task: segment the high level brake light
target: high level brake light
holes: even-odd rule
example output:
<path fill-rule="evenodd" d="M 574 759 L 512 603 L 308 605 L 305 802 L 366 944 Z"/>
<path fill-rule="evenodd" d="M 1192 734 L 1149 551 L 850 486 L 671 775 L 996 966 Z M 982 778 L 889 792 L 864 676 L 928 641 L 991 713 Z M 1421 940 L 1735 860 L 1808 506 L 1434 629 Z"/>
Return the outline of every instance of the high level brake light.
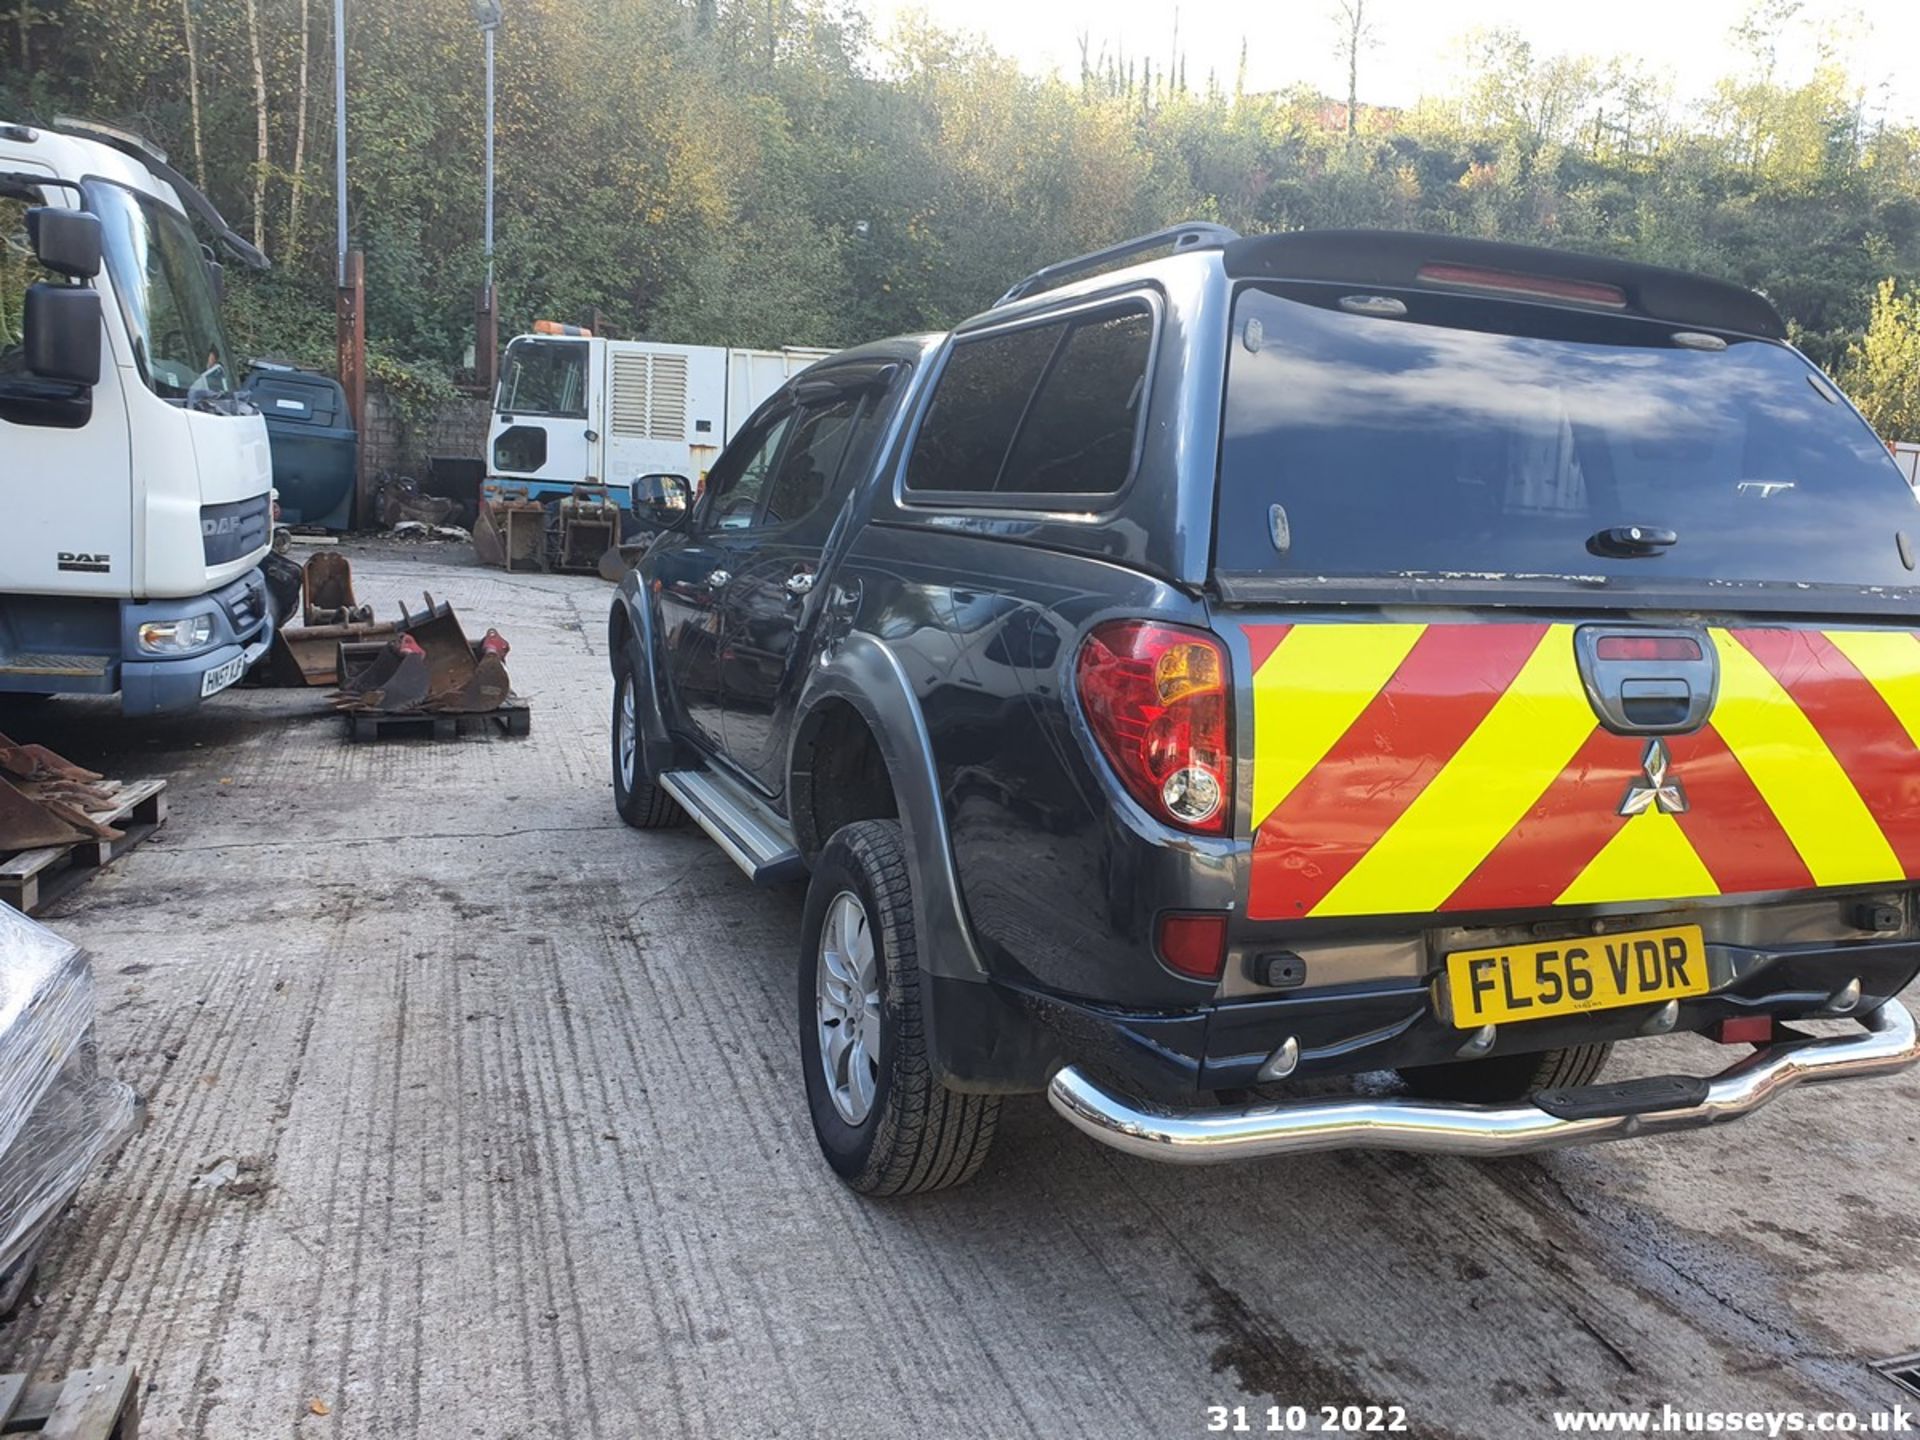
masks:
<path fill-rule="evenodd" d="M 1565 301 L 1614 309 L 1625 309 L 1628 298 L 1619 287 L 1598 282 L 1533 275 L 1456 264 L 1430 263 L 1420 266 L 1418 280 L 1431 284 L 1514 295 L 1527 298 Z"/>
<path fill-rule="evenodd" d="M 1134 620 L 1103 623 L 1086 639 L 1077 661 L 1078 693 L 1099 747 L 1131 796 L 1159 820 L 1198 834 L 1225 834 L 1230 819 L 1231 765 L 1227 653 L 1217 639 L 1204 631 Z"/>

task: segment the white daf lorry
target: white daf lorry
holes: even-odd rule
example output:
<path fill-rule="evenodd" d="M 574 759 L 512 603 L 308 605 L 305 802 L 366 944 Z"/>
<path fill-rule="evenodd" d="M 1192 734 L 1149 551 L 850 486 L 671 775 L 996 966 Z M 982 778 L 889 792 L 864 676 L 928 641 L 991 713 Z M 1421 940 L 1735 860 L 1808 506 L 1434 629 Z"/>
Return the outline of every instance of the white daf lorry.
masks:
<path fill-rule="evenodd" d="M 631 509 L 634 482 L 647 475 L 676 474 L 695 489 L 721 448 L 757 407 L 798 372 L 832 352 L 804 346 L 770 350 L 610 340 L 551 322 L 540 322 L 535 333 L 514 338 L 505 350 L 487 451 L 490 489 L 503 484 L 548 501 L 583 483 L 609 485 L 618 504 Z"/>
<path fill-rule="evenodd" d="M 119 693 L 125 714 L 187 709 L 238 680 L 268 647 L 273 620 L 261 564 L 271 539 L 271 467 L 265 423 L 241 397 L 219 319 L 220 268 L 194 231 L 195 219 L 243 263 L 264 268 L 266 257 L 230 230 L 208 201 L 141 139 L 102 127 L 60 120 L 51 129 L 0 122 L 0 694 Z"/>

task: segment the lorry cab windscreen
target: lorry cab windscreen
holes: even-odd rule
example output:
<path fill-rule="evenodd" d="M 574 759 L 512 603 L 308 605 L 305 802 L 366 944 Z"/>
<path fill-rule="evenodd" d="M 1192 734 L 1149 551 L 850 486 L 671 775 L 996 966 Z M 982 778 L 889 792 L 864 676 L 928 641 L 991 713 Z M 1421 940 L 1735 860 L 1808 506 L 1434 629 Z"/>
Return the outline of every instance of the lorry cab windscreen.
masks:
<path fill-rule="evenodd" d="M 88 180 L 83 187 L 86 204 L 101 219 L 105 262 L 135 350 L 136 362 L 148 387 L 162 398 L 200 408 L 232 410 L 235 382 L 204 253 L 185 216 L 151 197 L 111 182 Z"/>
<path fill-rule="evenodd" d="M 1334 287 L 1266 282 L 1242 286 L 1236 300 L 1223 424 L 1216 565 L 1222 571 L 1283 576 L 1660 576 L 1661 580 L 1912 586 L 1896 537 L 1919 522 L 1913 495 L 1875 435 L 1850 407 L 1830 401 L 1802 356 L 1774 341 L 1727 335 L 1724 349 L 1675 341 L 1676 327 L 1637 318 L 1407 290 L 1403 318 L 1351 313 Z M 1284 552 L 1271 541 L 1270 509 L 1284 507 L 1288 542 Z M 1633 531 L 1664 543 L 1633 544 Z"/>
<path fill-rule="evenodd" d="M 588 343 L 583 340 L 520 337 L 510 342 L 504 359 L 497 396 L 496 413 L 583 419 L 587 416 L 587 377 Z"/>

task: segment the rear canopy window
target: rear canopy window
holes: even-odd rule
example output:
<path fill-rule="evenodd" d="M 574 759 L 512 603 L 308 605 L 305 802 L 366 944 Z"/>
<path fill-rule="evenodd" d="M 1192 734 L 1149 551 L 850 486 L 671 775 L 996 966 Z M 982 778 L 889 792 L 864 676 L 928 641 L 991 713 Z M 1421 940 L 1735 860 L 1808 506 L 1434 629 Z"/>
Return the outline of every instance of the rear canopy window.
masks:
<path fill-rule="evenodd" d="M 1152 315 L 1143 303 L 1132 302 L 1065 320 L 957 342 L 941 376 L 909 461 L 906 484 L 911 491 L 1000 496 L 1105 495 L 1123 488 L 1131 472 L 1152 338 Z"/>
<path fill-rule="evenodd" d="M 1782 345 L 1729 337 L 1725 350 L 1676 348 L 1670 325 L 1459 297 L 1406 294 L 1407 319 L 1352 314 L 1338 307 L 1342 292 L 1316 286 L 1244 287 L 1236 303 L 1224 422 L 1215 564 L 1221 571 L 1278 575 L 1611 576 L 1658 582 L 1713 580 L 1909 586 L 1916 581 L 1900 560 L 1895 531 L 1920 535 L 1920 512 L 1882 444 L 1804 360 Z M 1589 539 L 1619 525 L 1672 530 L 1678 541 L 1658 554 L 1636 557 L 1592 553 Z"/>

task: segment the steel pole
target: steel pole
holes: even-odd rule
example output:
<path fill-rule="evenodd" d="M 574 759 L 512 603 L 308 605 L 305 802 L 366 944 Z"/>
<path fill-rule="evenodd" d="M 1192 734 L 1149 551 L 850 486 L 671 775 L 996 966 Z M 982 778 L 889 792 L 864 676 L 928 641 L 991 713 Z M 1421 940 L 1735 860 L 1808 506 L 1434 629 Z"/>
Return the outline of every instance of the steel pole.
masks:
<path fill-rule="evenodd" d="M 334 72 L 336 143 L 335 167 L 337 217 L 336 286 L 343 288 L 347 285 L 348 217 L 346 166 L 347 147 L 346 134 L 347 120 L 345 78 L 344 0 L 334 0 Z"/>
<path fill-rule="evenodd" d="M 487 265 L 487 283 L 490 293 L 493 281 L 494 229 L 494 105 L 495 49 L 494 27 L 484 29 L 486 82 L 485 123 L 485 189 L 484 253 Z"/>

